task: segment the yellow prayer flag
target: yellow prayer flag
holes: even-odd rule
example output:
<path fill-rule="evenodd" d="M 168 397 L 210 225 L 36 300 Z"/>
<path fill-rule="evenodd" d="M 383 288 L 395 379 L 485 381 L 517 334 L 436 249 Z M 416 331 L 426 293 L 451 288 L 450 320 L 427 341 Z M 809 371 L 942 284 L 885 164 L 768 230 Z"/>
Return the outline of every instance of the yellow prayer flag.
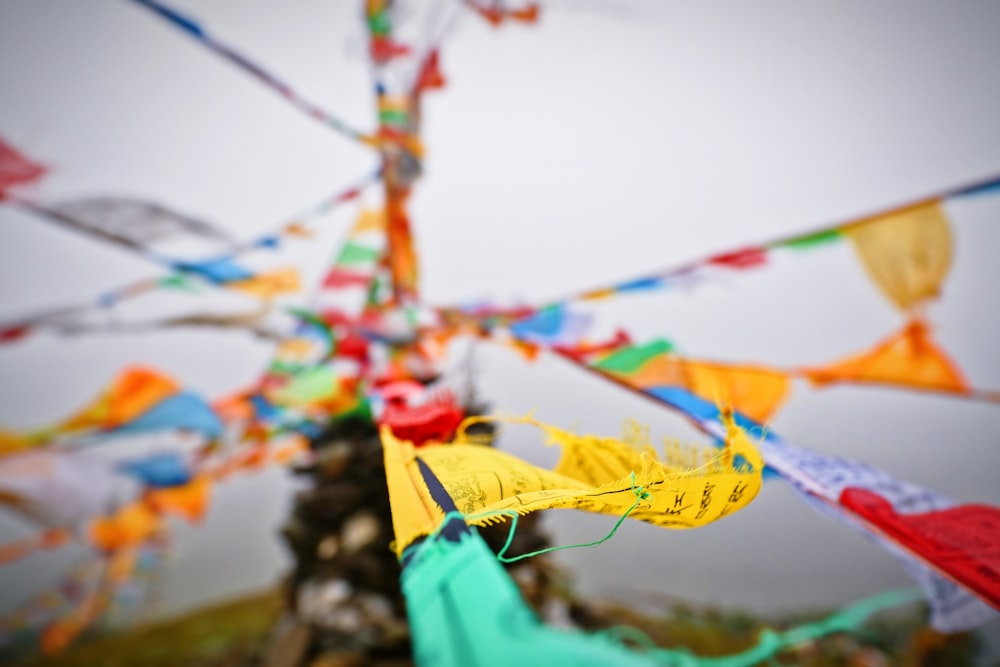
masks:
<path fill-rule="evenodd" d="M 386 227 L 386 220 L 385 211 L 381 209 L 362 209 L 358 215 L 351 231 L 351 236 L 367 232 L 383 232 Z"/>
<path fill-rule="evenodd" d="M 268 299 L 287 294 L 299 292 L 301 288 L 301 279 L 297 269 L 289 267 L 274 271 L 259 274 L 248 279 L 227 283 L 228 287 L 244 292 L 263 299 Z"/>
<path fill-rule="evenodd" d="M 397 556 L 401 556 L 407 546 L 420 537 L 428 535 L 440 524 L 444 517 L 444 513 L 431 497 L 426 485 L 423 481 L 416 459 L 415 448 L 411 442 L 401 441 L 394 437 L 390 428 L 384 425 L 380 431 L 383 448 L 384 464 L 387 484 L 391 501 L 393 530 L 395 537 L 393 548 Z"/>
<path fill-rule="evenodd" d="M 436 476 L 470 524 L 483 525 L 503 520 L 511 511 L 523 514 L 544 509 L 568 508 L 620 516 L 636 505 L 630 516 L 663 527 L 682 529 L 702 526 L 744 507 L 757 495 L 761 485 L 762 458 L 740 429 L 732 425 L 724 450 L 706 449 L 695 455 L 697 465 L 682 465 L 677 455 L 672 462 L 658 459 L 648 442 L 641 450 L 617 439 L 575 434 L 527 419 L 518 421 L 539 426 L 551 442 L 563 447 L 562 459 L 553 471 L 540 468 L 499 450 L 462 441 L 447 445 L 428 445 L 416 450 L 408 443 L 399 443 L 387 429 L 382 432 L 387 474 L 394 511 L 398 505 L 406 509 L 393 517 L 398 553 L 417 537 L 428 534 L 443 520 L 443 512 L 431 499 L 417 468 L 417 458 Z M 402 486 L 411 497 L 402 503 L 396 500 Z M 408 469 L 408 477 L 398 472 L 400 459 Z M 390 478 L 390 455 L 398 471 Z"/>
<path fill-rule="evenodd" d="M 952 237 L 947 219 L 939 203 L 931 202 L 851 224 L 840 230 L 851 242 L 870 277 L 889 299 L 903 310 L 939 294 L 942 283 L 950 268 L 952 257 Z"/>

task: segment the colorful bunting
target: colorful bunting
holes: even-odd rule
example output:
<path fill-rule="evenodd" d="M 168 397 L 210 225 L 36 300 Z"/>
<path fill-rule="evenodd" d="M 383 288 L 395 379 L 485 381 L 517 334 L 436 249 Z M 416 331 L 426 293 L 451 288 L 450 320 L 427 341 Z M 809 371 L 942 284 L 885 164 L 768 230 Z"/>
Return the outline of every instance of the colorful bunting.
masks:
<path fill-rule="evenodd" d="M 765 462 L 810 504 L 877 541 L 910 568 L 932 606 L 932 625 L 945 631 L 968 629 L 995 617 L 1000 604 L 1000 509 L 981 505 L 960 505 L 863 464 L 816 454 L 786 442 L 763 428 L 787 398 L 793 377 L 805 377 L 820 386 L 836 382 L 876 383 L 999 400 L 997 395 L 972 390 L 915 311 L 940 291 L 951 264 L 952 238 L 942 204 L 948 199 L 994 191 L 999 181 L 950 190 L 938 197 L 845 224 L 716 254 L 680 267 L 585 291 L 540 308 L 426 309 L 419 301 L 419 260 L 407 206 L 413 185 L 422 173 L 421 94 L 444 85 L 437 42 L 412 41 L 400 33 L 389 1 L 371 0 L 364 5 L 378 114 L 378 130 L 364 135 L 319 108 L 193 21 L 156 0 L 133 0 L 254 77 L 314 119 L 380 152 L 379 172 L 273 231 L 241 244 L 210 224 L 149 202 L 103 196 L 45 205 L 10 195 L 14 188 L 39 179 L 46 171 L 0 140 L 0 197 L 92 236 L 130 248 L 176 272 L 107 292 L 92 302 L 0 325 L 0 342 L 16 340 L 39 328 L 68 332 L 88 329 L 82 317 L 156 289 L 189 289 L 206 281 L 268 301 L 301 290 L 301 278 L 294 268 L 253 272 L 238 259 L 245 252 L 280 247 L 286 237 L 309 237 L 305 219 L 358 196 L 364 184 L 382 179 L 383 209 L 363 209 L 323 278 L 312 311 L 292 310 L 298 328 L 279 347 L 267 373 L 257 384 L 213 405 L 148 368 L 128 368 L 96 401 L 57 425 L 22 434 L 0 431 L 0 502 L 50 528 L 32 538 L 0 547 L 0 562 L 61 544 L 77 529 L 108 557 L 107 582 L 41 633 L 45 651 L 59 650 L 106 608 L 112 590 L 134 572 L 140 549 L 163 536 L 168 514 L 196 523 L 206 515 L 214 484 L 236 470 L 289 462 L 307 453 L 306 437 L 334 420 L 348 418 L 375 421 L 380 428 L 393 520 L 418 665 L 506 665 L 511 660 L 597 664 L 751 665 L 804 638 L 855 626 L 868 610 L 907 599 L 896 595 L 787 636 L 769 635 L 743 654 L 707 660 L 665 650 L 638 654 L 609 639 L 553 631 L 536 620 L 473 527 L 516 517 L 540 509 L 574 508 L 676 528 L 700 527 L 744 508 L 760 490 Z M 624 293 L 685 286 L 770 264 L 773 252 L 798 252 L 847 239 L 877 287 L 912 317 L 902 332 L 861 354 L 827 366 L 791 370 L 683 358 L 665 338 L 639 346 L 623 330 L 604 343 L 587 341 L 591 316 L 568 308 L 576 300 L 593 301 Z M 717 450 L 668 444 L 661 458 L 640 428 L 618 439 L 578 435 L 530 419 L 506 420 L 534 425 L 563 450 L 558 464 L 549 471 L 474 441 L 460 425 L 464 411 L 452 397 L 427 387 L 437 381 L 447 340 L 463 331 L 484 337 L 501 327 L 510 331 L 513 346 L 528 359 L 546 349 L 680 412 L 719 443 Z M 100 444 L 106 436 L 178 430 L 198 433 L 206 444 L 192 457 L 168 451 L 112 463 L 56 447 Z M 468 0 L 464 3 L 492 24 L 537 21 L 538 4 Z M 267 309 L 233 316 L 197 315 L 159 320 L 154 326 L 239 326 L 262 332 Z M 222 244 L 222 253 L 177 258 L 160 247 L 181 237 Z M 121 499 L 118 472 L 143 488 L 131 499 Z M 224 436 L 247 444 L 219 454 L 213 447 Z"/>

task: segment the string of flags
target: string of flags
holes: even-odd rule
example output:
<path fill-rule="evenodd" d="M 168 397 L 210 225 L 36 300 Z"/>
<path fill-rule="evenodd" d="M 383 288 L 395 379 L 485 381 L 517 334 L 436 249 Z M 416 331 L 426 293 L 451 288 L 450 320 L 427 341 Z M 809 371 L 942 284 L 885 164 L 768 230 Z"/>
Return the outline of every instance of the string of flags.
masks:
<path fill-rule="evenodd" d="M 274 299 L 302 288 L 294 267 L 252 272 L 236 260 L 246 252 L 277 247 L 286 237 L 307 238 L 309 220 L 351 200 L 377 181 L 382 185 L 382 207 L 364 207 L 324 273 L 308 308 L 284 309 L 295 323 L 292 333 L 280 336 L 271 362 L 254 385 L 209 401 L 153 368 L 128 367 L 93 400 L 62 420 L 23 432 L 0 431 L 0 504 L 34 523 L 37 534 L 0 546 L 0 565 L 75 541 L 87 543 L 98 557 L 68 572 L 63 581 L 0 622 L 0 642 L 22 632 L 36 632 L 45 651 L 59 651 L 104 614 L 168 540 L 170 520 L 199 522 L 208 511 L 214 487 L 236 472 L 310 459 L 309 440 L 332 421 L 356 417 L 379 426 L 395 537 L 418 665 L 494 665 L 525 655 L 579 656 L 580 664 L 750 665 L 804 638 L 854 628 L 873 610 L 912 600 L 912 593 L 890 594 L 803 629 L 765 636 L 747 653 L 712 660 L 658 650 L 632 651 L 613 639 L 558 632 L 537 621 L 475 527 L 504 522 L 541 509 L 574 508 L 674 529 L 695 529 L 717 520 L 733 520 L 761 491 L 767 470 L 781 478 L 810 506 L 866 535 L 897 558 L 917 582 L 931 610 L 931 626 L 948 633 L 973 628 L 1000 616 L 1000 508 L 957 503 L 865 464 L 815 453 L 781 438 L 766 426 L 789 397 L 792 379 L 805 379 L 818 388 L 837 383 L 875 384 L 1000 403 L 998 392 L 974 388 L 933 337 L 923 306 L 939 296 L 952 263 L 952 231 L 943 206 L 960 197 L 1000 194 L 1000 178 L 958 188 L 877 215 L 709 257 L 672 269 L 654 272 L 535 307 L 437 307 L 424 303 L 419 294 L 419 262 L 407 206 L 425 154 L 419 134 L 423 94 L 445 86 L 439 49 L 449 21 L 430 13 L 421 31 L 389 0 L 365 0 L 364 11 L 377 105 L 376 130 L 363 133 L 313 104 L 265 69 L 211 35 L 200 25 L 157 0 L 131 0 L 255 78 L 311 117 L 379 152 L 380 169 L 257 239 L 239 242 L 213 223 L 152 202 L 97 196 L 52 204 L 26 194 L 46 176 L 46 168 L 0 139 L 0 204 L 19 206 L 47 220 L 146 257 L 170 270 L 170 274 L 109 291 L 88 302 L 0 324 L 0 342 L 10 343 L 40 331 L 108 331 L 108 326 L 85 324 L 81 316 L 160 289 L 188 289 L 193 282 L 242 291 L 261 299 L 262 310 L 234 315 L 203 313 L 146 323 L 143 327 L 212 326 L 261 331 Z M 593 319 L 572 306 L 640 291 L 695 286 L 718 274 L 763 268 L 773 253 L 798 253 L 835 242 L 849 242 L 872 283 L 904 316 L 902 329 L 869 349 L 832 363 L 796 368 L 726 363 L 683 356 L 667 338 L 637 344 L 624 328 L 606 342 L 588 338 Z M 633 426 L 620 438 L 576 434 L 530 418 L 469 417 L 442 368 L 450 341 L 467 334 L 512 345 L 528 359 L 546 352 L 684 416 L 711 439 L 715 447 L 683 447 L 669 441 L 661 455 L 643 429 Z M 469 426 L 488 420 L 531 424 L 562 450 L 558 465 L 548 470 L 476 441 Z M 150 433 L 175 434 L 177 444 L 143 455 L 113 459 L 94 455 L 108 441 Z M 463 6 L 493 25 L 536 22 L 539 5 L 467 0 Z M 183 258 L 171 250 L 181 238 L 213 246 L 216 252 Z M 502 641 L 512 631 L 522 632 L 523 642 Z"/>

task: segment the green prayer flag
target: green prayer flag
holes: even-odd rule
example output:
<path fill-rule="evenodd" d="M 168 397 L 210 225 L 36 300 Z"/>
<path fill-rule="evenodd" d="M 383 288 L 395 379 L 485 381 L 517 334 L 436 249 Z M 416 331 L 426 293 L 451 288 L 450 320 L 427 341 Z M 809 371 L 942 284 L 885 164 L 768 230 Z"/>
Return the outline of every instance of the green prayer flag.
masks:
<path fill-rule="evenodd" d="M 331 367 L 325 365 L 306 370 L 296 375 L 286 387 L 282 388 L 276 397 L 279 403 L 309 403 L 332 397 L 339 389 L 339 379 Z"/>
<path fill-rule="evenodd" d="M 348 242 L 342 249 L 336 261 L 336 265 L 352 265 L 373 262 L 379 258 L 380 250 Z"/>
<path fill-rule="evenodd" d="M 798 250 L 812 249 L 814 247 L 838 241 L 842 239 L 842 234 L 836 229 L 818 232 L 778 243 L 775 247 L 781 247 L 790 248 Z"/>
<path fill-rule="evenodd" d="M 646 362 L 655 357 L 672 351 L 674 347 L 670 341 L 663 339 L 658 339 L 644 345 L 628 347 L 614 352 L 593 364 L 594 368 L 608 372 L 633 373 L 639 370 Z"/>

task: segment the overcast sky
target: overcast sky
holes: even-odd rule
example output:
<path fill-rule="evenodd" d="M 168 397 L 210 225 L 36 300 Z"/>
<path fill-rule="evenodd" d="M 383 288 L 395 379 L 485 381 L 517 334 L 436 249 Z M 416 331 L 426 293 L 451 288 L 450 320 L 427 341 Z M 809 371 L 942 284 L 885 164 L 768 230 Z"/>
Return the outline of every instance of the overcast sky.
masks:
<path fill-rule="evenodd" d="M 458 25 L 441 53 L 449 88 L 427 100 L 425 112 L 426 175 L 414 195 L 412 211 L 422 261 L 424 295 L 436 304 L 483 297 L 539 301 L 727 249 L 831 224 L 1000 172 L 1000 39 L 1000 5 L 994 2 L 663 2 L 560 1 L 549 4 L 538 26 L 493 28 L 468 16 Z M 35 194 L 39 199 L 118 194 L 146 197 L 211 220 L 242 237 L 251 237 L 368 172 L 373 155 L 301 115 L 253 81 L 139 8 L 118 0 L 0 0 L 0 134 L 54 169 Z M 633 522 L 600 549 L 560 552 L 585 590 L 627 595 L 641 590 L 764 610 L 839 604 L 909 581 L 880 548 L 803 506 L 781 482 L 772 482 L 746 511 L 703 530 L 672 532 Z M 597 311 L 601 331 L 624 325 L 639 339 L 665 335 L 691 356 L 789 365 L 822 363 L 865 348 L 899 328 L 904 320 L 870 283 L 845 243 L 690 292 L 617 299 Z M 801 384 L 773 427 L 787 439 L 818 451 L 860 459 L 961 501 L 1000 503 L 995 475 L 1000 408 L 957 400 L 874 388 L 812 389 Z M 87 399 L 126 362 L 153 363 L 209 397 L 252 383 L 269 357 L 270 347 L 239 333 L 170 332 L 63 339 L 44 335 L 0 349 L 0 424 L 24 428 L 54 420 Z M 374 116 L 358 2 L 189 0 L 176 4 L 354 126 L 370 127 Z M 205 527 L 179 526 L 165 612 L 274 582 L 286 563 L 274 531 L 290 505 L 290 486 L 282 470 L 221 486 Z M 157 273 L 146 262 L 5 207 L 0 212 L 0 316 L 86 299 L 105 288 Z M 596 433 L 616 433 L 625 417 L 649 423 L 657 435 L 702 441 L 680 418 L 551 358 L 528 365 L 508 351 L 484 347 L 477 352 L 481 394 L 497 408 Z M 941 302 L 929 311 L 939 339 L 977 387 L 1000 389 L 997 301 L 1000 200 L 983 198 L 950 206 L 956 239 L 955 265 Z M 78 552 L 70 549 L 0 569 L 4 606 L 44 583 Z M 314 278 L 354 213 L 347 208 L 326 218 L 322 237 L 270 262 L 295 261 Z M 606 532 L 607 519 L 549 513 L 557 544 L 587 541 Z M 552 460 L 532 431 L 511 430 L 502 446 L 533 460 Z M 2 542 L 27 533 L 23 523 L 0 517 Z M 152 300 L 147 312 L 178 303 Z"/>

